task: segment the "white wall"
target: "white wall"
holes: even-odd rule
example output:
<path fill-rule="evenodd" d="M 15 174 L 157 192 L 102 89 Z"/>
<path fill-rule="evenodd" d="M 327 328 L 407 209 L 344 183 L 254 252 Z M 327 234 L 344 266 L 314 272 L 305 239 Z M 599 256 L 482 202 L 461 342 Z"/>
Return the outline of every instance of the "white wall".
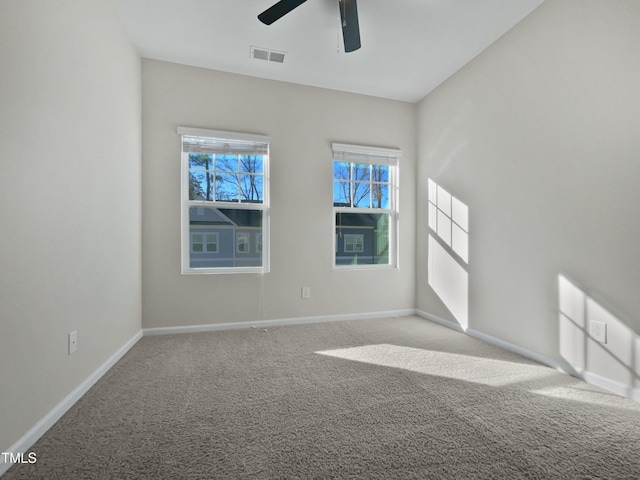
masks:
<path fill-rule="evenodd" d="M 0 11 L 0 448 L 4 453 L 38 421 L 139 331 L 141 323 L 140 176 L 140 60 L 124 35 L 115 12 L 108 0 L 1 1 Z M 78 331 L 79 351 L 71 356 L 67 355 L 67 333 Z"/>
<path fill-rule="evenodd" d="M 144 328 L 207 324 L 413 309 L 415 304 L 415 248 L 414 206 L 415 202 L 415 105 L 148 60 L 143 60 L 143 324 Z M 248 274 L 180 275 L 180 141 L 175 128 L 181 125 L 270 135 L 271 142 L 271 271 L 263 276 Z M 333 271 L 332 193 L 332 159 L 331 144 L 336 142 L 398 148 L 403 151 L 400 163 L 401 189 L 400 268 L 374 271 Z M 302 285 L 311 287 L 311 300 L 301 300 L 300 289 Z"/>
<path fill-rule="evenodd" d="M 431 178 L 470 208 L 470 261 L 464 267 L 468 275 L 468 327 L 569 364 L 578 372 L 590 372 L 624 386 L 638 386 L 640 315 L 640 223 L 638 219 L 640 162 L 640 3 L 636 0 L 547 0 L 543 5 L 418 105 L 418 167 L 417 308 L 456 321 L 438 295 L 429 287 L 427 269 L 429 229 L 427 225 L 427 178 Z M 587 336 L 589 320 L 605 319 L 611 337 L 606 345 L 596 343 Z M 448 271 L 435 273 L 445 279 Z"/>

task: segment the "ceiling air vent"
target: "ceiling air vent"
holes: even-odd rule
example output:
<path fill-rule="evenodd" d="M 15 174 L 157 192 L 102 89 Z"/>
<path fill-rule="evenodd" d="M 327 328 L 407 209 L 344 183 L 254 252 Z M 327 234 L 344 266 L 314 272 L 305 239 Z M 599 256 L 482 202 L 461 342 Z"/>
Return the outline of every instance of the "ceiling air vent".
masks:
<path fill-rule="evenodd" d="M 278 63 L 283 63 L 285 56 L 285 52 L 280 52 L 252 46 L 251 49 L 251 58 L 270 61 Z"/>

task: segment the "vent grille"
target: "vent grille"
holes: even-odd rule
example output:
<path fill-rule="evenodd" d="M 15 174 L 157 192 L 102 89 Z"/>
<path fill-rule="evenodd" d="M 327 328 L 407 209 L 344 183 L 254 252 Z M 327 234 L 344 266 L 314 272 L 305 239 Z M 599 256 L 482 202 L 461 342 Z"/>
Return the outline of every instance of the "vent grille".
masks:
<path fill-rule="evenodd" d="M 284 52 L 275 51 L 259 47 L 252 46 L 250 53 L 251 58 L 260 60 L 264 60 L 279 63 L 283 63 L 285 58 L 286 53 Z"/>
<path fill-rule="evenodd" d="M 284 61 L 285 54 L 284 53 L 274 52 L 270 52 L 269 57 L 269 61 L 280 63 L 283 63 Z"/>

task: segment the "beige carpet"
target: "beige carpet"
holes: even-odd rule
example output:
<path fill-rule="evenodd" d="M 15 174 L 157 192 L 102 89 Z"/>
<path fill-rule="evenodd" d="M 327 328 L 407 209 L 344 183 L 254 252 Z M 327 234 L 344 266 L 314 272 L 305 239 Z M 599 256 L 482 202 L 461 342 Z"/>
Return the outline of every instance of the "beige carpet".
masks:
<path fill-rule="evenodd" d="M 640 405 L 456 332 L 415 317 L 153 337 L 145 337 L 48 432 L 30 450 L 37 453 L 37 463 L 12 466 L 2 480 L 27 479 L 505 479 L 640 479 Z"/>

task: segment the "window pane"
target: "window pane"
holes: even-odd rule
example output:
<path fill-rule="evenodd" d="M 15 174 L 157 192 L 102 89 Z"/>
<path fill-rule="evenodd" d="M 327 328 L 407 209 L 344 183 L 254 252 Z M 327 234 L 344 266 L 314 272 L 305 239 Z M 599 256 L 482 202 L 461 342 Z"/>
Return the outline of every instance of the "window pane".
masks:
<path fill-rule="evenodd" d="M 206 207 L 190 207 L 189 212 L 189 229 L 193 247 L 190 253 L 190 268 L 217 268 L 262 266 L 262 254 L 251 248 L 250 238 L 255 234 L 263 235 L 262 211 L 253 209 L 249 210 L 241 209 L 222 209 Z M 200 242 L 196 248 L 195 238 L 200 238 Z M 238 252 L 237 244 L 241 245 Z"/>
<path fill-rule="evenodd" d="M 217 250 L 217 234 L 215 233 L 211 233 L 207 235 L 207 240 L 206 244 L 207 248 L 206 247 L 207 252 L 210 252 L 215 253 Z"/>
<path fill-rule="evenodd" d="M 333 200 L 334 206 L 350 206 L 349 188 L 350 182 L 334 182 L 334 189 Z"/>
<path fill-rule="evenodd" d="M 260 155 L 241 155 L 240 158 L 240 171 L 248 173 L 256 173 L 263 174 L 263 157 Z"/>
<path fill-rule="evenodd" d="M 212 173 L 203 171 L 189 171 L 189 200 L 213 200 L 213 187 L 214 183 L 213 178 L 214 178 Z"/>
<path fill-rule="evenodd" d="M 370 197 L 371 183 L 361 183 L 353 182 L 352 185 L 353 207 L 364 208 L 368 208 L 371 206 L 370 203 L 371 195 Z"/>
<path fill-rule="evenodd" d="M 192 237 L 192 250 L 195 252 L 199 252 L 203 250 L 203 235 L 201 234 L 197 234 L 193 233 L 191 239 Z"/>
<path fill-rule="evenodd" d="M 213 169 L 213 155 L 209 154 L 195 154 L 191 153 L 193 154 L 189 154 L 189 168 L 192 170 L 209 170 Z"/>
<path fill-rule="evenodd" d="M 335 265 L 389 264 L 389 214 L 347 213 L 337 212 L 335 222 L 337 239 Z"/>
<path fill-rule="evenodd" d="M 224 172 L 238 172 L 239 168 L 238 159 L 238 155 L 215 155 L 215 167 L 217 171 Z"/>
<path fill-rule="evenodd" d="M 367 164 L 353 164 L 353 180 L 368 181 L 370 180 L 370 169 L 371 165 Z"/>
<path fill-rule="evenodd" d="M 240 175 L 240 198 L 242 202 L 246 202 L 261 203 L 263 199 L 263 177 L 255 175 Z"/>
<path fill-rule="evenodd" d="M 382 165 L 372 165 L 372 181 L 383 182 L 389 182 L 389 167 Z"/>
<path fill-rule="evenodd" d="M 386 209 L 390 208 L 389 199 L 389 184 L 373 183 L 371 187 L 372 189 L 372 208 L 381 208 Z"/>
<path fill-rule="evenodd" d="M 351 180 L 350 171 L 350 163 L 334 161 L 334 179 L 339 180 Z"/>
<path fill-rule="evenodd" d="M 221 201 L 238 201 L 239 189 L 237 175 L 229 174 L 216 174 L 216 200 Z"/>

